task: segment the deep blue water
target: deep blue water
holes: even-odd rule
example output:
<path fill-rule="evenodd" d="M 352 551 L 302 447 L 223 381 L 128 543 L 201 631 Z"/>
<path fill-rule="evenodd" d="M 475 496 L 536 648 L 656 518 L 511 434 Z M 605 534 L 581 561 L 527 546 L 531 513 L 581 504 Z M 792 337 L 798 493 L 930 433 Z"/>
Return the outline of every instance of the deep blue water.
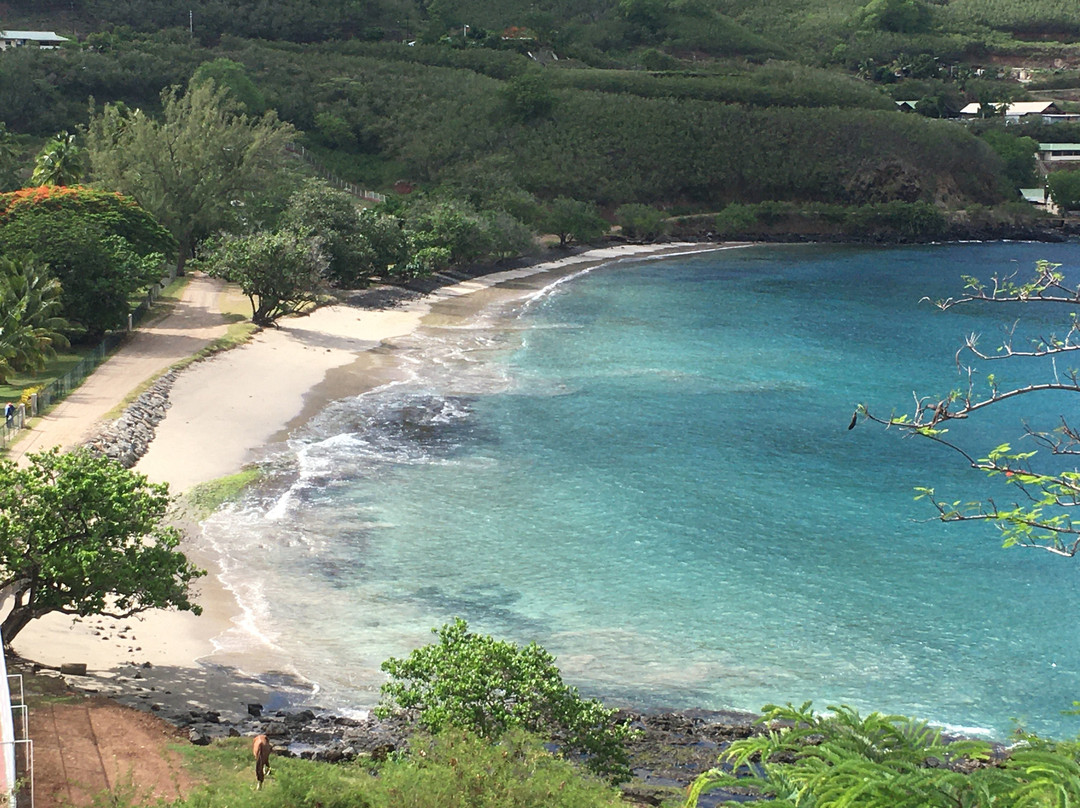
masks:
<path fill-rule="evenodd" d="M 207 535 L 223 552 L 226 579 L 247 606 L 267 614 L 222 640 L 231 653 L 265 643 L 318 686 L 325 706 L 369 706 L 377 700 L 379 662 L 429 640 L 428 629 L 460 615 L 478 630 L 525 643 L 535 639 L 557 655 L 565 676 L 586 694 L 635 705 L 757 709 L 767 702 L 847 703 L 1004 736 L 1015 718 L 1038 732 L 1073 736 L 1079 719 L 1060 715 L 1080 694 L 1079 563 L 1032 550 L 1004 550 L 992 525 L 941 525 L 912 489 L 930 484 L 949 499 L 968 499 L 988 489 L 955 455 L 865 423 L 846 430 L 856 402 L 882 415 L 911 408 L 912 392 L 941 395 L 961 383 L 953 357 L 965 334 L 979 331 L 990 349 L 1019 316 L 1018 333 L 1042 336 L 1060 330 L 1067 313 L 1050 307 L 937 309 L 919 299 L 959 293 L 965 276 L 1030 271 L 1039 257 L 1057 261 L 1080 278 L 1080 246 L 1008 243 L 881 249 L 813 246 L 755 247 L 599 268 L 450 328 L 431 328 L 396 348 L 413 378 L 331 406 L 272 461 L 269 487 L 206 524 Z M 955 434 L 977 447 L 1020 438 L 1022 417 L 1051 428 L 1073 403 L 1059 394 L 992 412 Z M 1046 377 L 1045 369 L 993 367 L 1002 382 Z"/>

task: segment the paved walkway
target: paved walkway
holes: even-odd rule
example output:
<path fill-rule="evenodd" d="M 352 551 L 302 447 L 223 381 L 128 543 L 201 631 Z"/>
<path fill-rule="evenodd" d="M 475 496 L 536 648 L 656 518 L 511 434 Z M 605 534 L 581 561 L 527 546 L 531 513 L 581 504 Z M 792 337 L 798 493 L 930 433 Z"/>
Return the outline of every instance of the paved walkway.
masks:
<path fill-rule="evenodd" d="M 229 321 L 221 312 L 218 300 L 225 287 L 224 281 L 195 274 L 191 277 L 180 300 L 169 314 L 156 322 L 137 329 L 113 355 L 101 365 L 74 391 L 30 429 L 26 430 L 9 449 L 8 458 L 20 462 L 25 453 L 46 450 L 53 447 L 72 448 L 89 438 L 101 420 L 138 386 L 175 363 L 192 355 L 226 332 Z"/>

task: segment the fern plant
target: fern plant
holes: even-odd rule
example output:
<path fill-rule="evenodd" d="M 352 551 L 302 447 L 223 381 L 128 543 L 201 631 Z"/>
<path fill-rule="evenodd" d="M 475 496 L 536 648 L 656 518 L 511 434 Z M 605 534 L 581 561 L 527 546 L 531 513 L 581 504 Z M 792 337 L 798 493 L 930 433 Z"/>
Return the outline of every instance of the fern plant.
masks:
<path fill-rule="evenodd" d="M 734 743 L 720 756 L 720 766 L 700 776 L 691 787 L 686 808 L 694 807 L 701 795 L 715 788 L 737 786 L 771 801 L 771 806 L 809 808 L 905 808 L 997 806 L 1068 805 L 1080 781 L 1076 743 L 1057 745 L 1030 736 L 1001 765 L 988 765 L 993 748 L 986 741 L 949 739 L 929 724 L 900 716 L 872 713 L 864 718 L 848 706 L 831 707 L 829 715 L 814 712 L 809 701 L 800 707 L 767 705 L 760 723 L 767 726 L 766 732 Z"/>

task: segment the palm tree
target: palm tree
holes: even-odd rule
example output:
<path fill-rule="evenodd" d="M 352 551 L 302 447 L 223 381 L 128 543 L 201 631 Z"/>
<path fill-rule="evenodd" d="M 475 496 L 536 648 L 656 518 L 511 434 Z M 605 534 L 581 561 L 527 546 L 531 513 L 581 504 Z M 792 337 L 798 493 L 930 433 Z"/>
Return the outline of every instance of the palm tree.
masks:
<path fill-rule="evenodd" d="M 21 151 L 15 140 L 14 134 L 7 129 L 5 123 L 0 120 L 0 193 L 18 189 L 20 184 L 16 176 L 16 172 Z"/>
<path fill-rule="evenodd" d="M 65 131 L 58 134 L 44 146 L 35 159 L 35 165 L 30 182 L 35 185 L 56 185 L 61 186 L 77 184 L 85 173 L 84 150 L 76 144 L 74 135 Z"/>
<path fill-rule="evenodd" d="M 61 287 L 58 281 L 30 255 L 17 258 L 0 255 L 0 382 L 13 372 L 40 370 L 48 359 L 56 355 L 56 347 L 67 347 L 68 341 L 62 332 L 69 327 L 67 321 L 55 315 L 61 308 Z"/>

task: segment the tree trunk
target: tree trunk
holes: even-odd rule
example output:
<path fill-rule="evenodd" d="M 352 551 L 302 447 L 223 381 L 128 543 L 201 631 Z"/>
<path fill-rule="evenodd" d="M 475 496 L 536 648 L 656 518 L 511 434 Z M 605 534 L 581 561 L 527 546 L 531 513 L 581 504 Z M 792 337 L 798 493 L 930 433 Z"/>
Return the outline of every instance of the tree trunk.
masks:
<path fill-rule="evenodd" d="M 15 636 L 33 619 L 37 616 L 31 607 L 15 605 L 0 626 L 0 635 L 2 635 L 4 647 L 9 647 Z"/>
<path fill-rule="evenodd" d="M 184 233 L 179 240 L 176 275 L 179 277 L 184 276 L 186 263 L 192 252 L 193 244 L 193 239 L 191 233 Z"/>

